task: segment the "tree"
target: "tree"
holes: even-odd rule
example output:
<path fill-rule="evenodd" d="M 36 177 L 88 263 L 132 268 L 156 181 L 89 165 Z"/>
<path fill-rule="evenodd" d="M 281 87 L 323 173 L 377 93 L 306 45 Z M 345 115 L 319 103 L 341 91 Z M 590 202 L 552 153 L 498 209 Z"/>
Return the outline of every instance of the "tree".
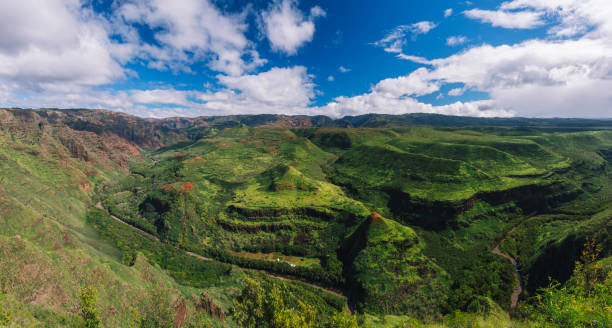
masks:
<path fill-rule="evenodd" d="M 245 286 L 239 296 L 233 300 L 234 306 L 232 312 L 236 321 L 240 326 L 247 327 L 257 327 L 258 325 L 266 320 L 264 313 L 264 301 L 265 293 L 260 284 L 256 281 L 248 277 L 245 282 Z"/>
<path fill-rule="evenodd" d="M 599 264 L 596 262 L 600 249 L 594 241 L 586 242 L 582 255 L 581 261 L 576 263 L 573 278 L 564 285 L 552 281 L 549 287 L 541 289 L 540 293 L 536 295 L 534 304 L 525 305 L 523 311 L 535 321 L 534 327 L 610 327 L 612 319 L 612 272 L 609 273 L 607 278 L 601 276 Z"/>
<path fill-rule="evenodd" d="M 589 293 L 594 289 L 596 285 L 600 280 L 601 265 L 597 262 L 599 255 L 602 250 L 601 246 L 597 245 L 595 239 L 586 242 L 582 251 L 581 260 L 575 263 L 574 274 L 577 286 L 581 287 L 584 292 Z"/>
<path fill-rule="evenodd" d="M 297 306 L 288 306 L 284 300 L 294 297 L 283 285 L 274 284 L 271 289 L 263 289 L 260 283 L 247 277 L 245 286 L 239 296 L 234 301 L 233 315 L 237 323 L 242 327 L 286 328 L 311 328 L 316 325 L 317 311 L 314 307 L 299 300 L 297 302 Z"/>
<path fill-rule="evenodd" d="M 81 311 L 81 315 L 85 323 L 84 328 L 97 328 L 101 326 L 101 321 L 98 315 L 97 296 L 98 291 L 94 287 L 89 286 L 81 288 L 79 297 L 80 301 Z"/>
<path fill-rule="evenodd" d="M 335 313 L 332 318 L 329 327 L 332 328 L 360 328 L 356 315 L 350 315 L 345 309 L 344 311 Z"/>

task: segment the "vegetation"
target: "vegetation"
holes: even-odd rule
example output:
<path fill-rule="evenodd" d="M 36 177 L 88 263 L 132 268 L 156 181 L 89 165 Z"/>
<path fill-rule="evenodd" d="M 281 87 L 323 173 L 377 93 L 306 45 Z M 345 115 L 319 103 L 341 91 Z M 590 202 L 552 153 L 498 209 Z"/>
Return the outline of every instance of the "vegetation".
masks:
<path fill-rule="evenodd" d="M 596 261 L 601 251 L 594 241 L 589 241 L 585 245 L 580 262 L 576 263 L 572 279 L 563 286 L 557 282 L 553 282 L 547 287 L 542 289 L 535 297 L 536 301 L 532 304 L 526 304 L 523 310 L 535 323 L 536 327 L 608 327 L 612 321 L 612 271 L 606 275 L 602 275 L 601 264 Z"/>
<path fill-rule="evenodd" d="M 330 311 L 319 303 L 314 303 L 308 292 L 304 293 L 298 293 L 285 284 L 268 280 L 261 282 L 247 277 L 243 290 L 234 300 L 233 315 L 237 323 L 242 327 L 291 328 L 295 327 L 304 328 L 315 327 L 356 328 L 360 327 L 355 317 L 351 317 L 344 311 Z M 305 290 L 296 290 L 301 292 Z"/>
<path fill-rule="evenodd" d="M 612 253 L 612 127 L 608 121 L 452 118 L 433 115 L 372 115 L 334 120 L 322 117 L 240 116 L 151 122 L 121 114 L 83 110 L 0 110 L 0 299 L 0 326 L 209 327 L 523 327 L 610 327 Z M 522 286 L 518 308 L 509 316 L 517 286 Z M 508 258 L 517 261 L 516 272 Z M 514 277 L 519 272 L 522 285 Z"/>
<path fill-rule="evenodd" d="M 98 314 L 97 301 L 97 295 L 98 293 L 96 289 L 92 287 L 82 287 L 79 297 L 80 300 L 81 314 L 86 328 L 96 328 L 100 327 L 100 319 Z"/>

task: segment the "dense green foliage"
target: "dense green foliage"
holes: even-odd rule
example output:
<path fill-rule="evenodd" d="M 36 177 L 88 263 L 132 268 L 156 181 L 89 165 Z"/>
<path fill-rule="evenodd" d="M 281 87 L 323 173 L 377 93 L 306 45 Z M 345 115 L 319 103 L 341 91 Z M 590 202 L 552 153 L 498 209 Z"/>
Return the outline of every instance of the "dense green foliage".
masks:
<path fill-rule="evenodd" d="M 415 232 L 411 229 L 396 222 L 385 219 L 375 213 L 352 234 L 348 238 L 345 247 L 345 263 L 353 263 L 347 270 L 347 274 L 351 279 L 350 283 L 358 286 L 356 298 L 360 301 L 359 308 L 369 312 L 388 314 L 407 313 L 423 318 L 433 317 L 441 311 L 441 306 L 446 300 L 446 290 L 448 282 L 448 278 L 442 270 L 423 254 L 422 247 Z"/>
<path fill-rule="evenodd" d="M 98 293 L 96 288 L 91 287 L 83 287 L 80 292 L 79 298 L 80 302 L 81 311 L 81 315 L 83 319 L 85 328 L 99 328 L 101 323 L 98 312 L 97 297 Z"/>
<path fill-rule="evenodd" d="M 131 258 L 135 252 L 141 252 L 150 260 L 159 265 L 179 282 L 186 285 L 201 287 L 209 286 L 216 281 L 222 276 L 229 275 L 231 268 L 229 265 L 213 261 L 207 261 L 188 255 L 183 251 L 179 250 L 172 246 L 163 244 L 128 228 L 123 224 L 112 219 L 103 211 L 93 207 L 88 214 L 87 218 L 88 222 L 98 230 L 102 236 L 107 238 L 112 242 L 123 252 L 122 261 L 127 253 Z M 129 263 L 133 263 L 133 259 L 130 259 Z"/>
<path fill-rule="evenodd" d="M 259 281 L 247 278 L 244 287 L 239 295 L 234 300 L 233 315 L 237 323 L 242 327 L 287 328 L 309 328 L 313 327 L 354 328 L 359 328 L 356 317 L 352 317 L 345 312 L 339 311 L 330 312 L 323 304 L 317 302 L 316 296 L 306 290 L 292 288 L 284 283 L 266 279 Z"/>
<path fill-rule="evenodd" d="M 612 271 L 606 273 L 602 271 L 602 265 L 597 260 L 602 249 L 593 240 L 586 243 L 582 253 L 581 260 L 576 263 L 572 279 L 563 286 L 559 283 L 551 283 L 547 288 L 542 288 L 535 297 L 536 301 L 532 304 L 526 304 L 523 310 L 535 323 L 535 327 L 609 327 L 612 322 Z"/>
<path fill-rule="evenodd" d="M 0 325 L 27 326 L 67 326 L 194 327 L 227 326 L 280 327 L 413 327 L 609 326 L 612 235 L 612 127 L 606 121 L 452 118 L 422 115 L 391 116 L 371 115 L 333 120 L 324 117 L 246 116 L 171 120 L 152 122 L 119 114 L 91 111 L 34 111 L 0 110 L 0 271 Z M 513 321 L 508 315 L 517 286 L 523 287 Z M 515 260 L 523 284 L 519 286 L 509 257 Z M 599 250 L 598 259 L 583 260 L 589 249 Z M 98 291 L 97 299 L 93 293 L 80 291 L 78 286 L 91 286 Z M 499 243 L 497 255 L 490 252 Z"/>

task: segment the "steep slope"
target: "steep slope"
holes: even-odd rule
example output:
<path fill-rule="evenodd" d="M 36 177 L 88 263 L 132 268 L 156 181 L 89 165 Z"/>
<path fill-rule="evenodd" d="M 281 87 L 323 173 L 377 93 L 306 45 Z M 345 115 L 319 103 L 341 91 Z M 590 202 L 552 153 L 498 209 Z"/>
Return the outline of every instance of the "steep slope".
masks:
<path fill-rule="evenodd" d="M 342 250 L 345 264 L 345 274 L 348 278 L 348 285 L 360 310 L 372 313 L 387 314 L 402 314 L 420 318 L 433 318 L 440 312 L 441 306 L 446 300 L 446 295 L 448 291 L 448 277 L 444 271 L 424 255 L 422 251 L 424 246 L 413 230 L 396 222 L 383 218 L 377 213 L 372 213 L 346 240 Z"/>
<path fill-rule="evenodd" d="M 167 301 L 167 311 L 174 311 L 172 306 L 187 301 L 188 312 L 193 315 L 195 308 L 191 297 L 200 295 L 201 290 L 182 286 L 143 256 L 135 254 L 131 267 L 122 264 L 120 250 L 101 239 L 97 232 L 84 221 L 87 208 L 92 204 L 95 193 L 103 184 L 127 175 L 127 162 L 140 158 L 140 147 L 130 140 L 104 129 L 98 133 L 72 129 L 66 122 L 67 118 L 53 119 L 55 115 L 62 118 L 65 112 L 51 112 L 0 110 L 0 290 L 2 299 L 12 300 L 2 305 L 10 321 L 17 326 L 78 326 L 80 318 L 74 314 L 79 312 L 78 297 L 81 287 L 91 286 L 99 291 L 100 314 L 105 326 L 125 326 L 138 321 L 149 312 L 149 304 Z"/>

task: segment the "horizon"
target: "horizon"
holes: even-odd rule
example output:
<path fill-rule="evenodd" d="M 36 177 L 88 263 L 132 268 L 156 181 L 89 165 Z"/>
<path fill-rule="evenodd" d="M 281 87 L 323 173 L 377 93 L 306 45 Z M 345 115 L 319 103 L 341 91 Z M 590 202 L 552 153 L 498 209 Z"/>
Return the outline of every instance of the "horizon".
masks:
<path fill-rule="evenodd" d="M 192 116 L 181 116 L 151 117 L 141 116 L 136 113 L 125 112 L 102 108 L 31 108 L 9 107 L 0 107 L 0 109 L 19 110 L 36 110 L 77 111 L 81 110 L 92 111 L 100 111 L 123 114 L 143 119 L 152 120 L 181 119 L 216 118 L 220 117 L 243 116 L 263 116 L 267 115 L 272 116 L 299 117 L 325 117 L 336 121 L 351 118 L 366 116 L 372 116 L 376 115 L 393 117 L 411 115 L 436 116 L 440 116 L 460 118 L 504 120 L 514 120 L 518 119 L 529 120 L 574 120 L 597 121 L 612 121 L 612 117 L 538 117 L 516 116 L 503 117 L 495 116 L 485 117 L 479 116 L 456 115 L 433 113 L 419 112 L 395 114 L 379 113 L 365 113 L 357 115 L 347 115 L 340 117 L 334 117 L 321 114 L 277 114 L 273 113 L 243 114 L 206 115 Z"/>
<path fill-rule="evenodd" d="M 191 117 L 270 114 L 287 115 L 326 116 L 333 119 L 371 114 L 399 115 L 420 113 L 475 117 L 611 119 L 612 57 L 612 3 L 605 0 L 568 0 L 553 2 L 545 0 L 467 1 L 414 1 L 407 3 L 394 2 L 287 0 L 253 1 L 185 0 L 178 5 L 168 0 L 73 0 L 25 1 L 9 0 L 0 13 L 0 107 L 107 109 L 146 118 Z"/>

